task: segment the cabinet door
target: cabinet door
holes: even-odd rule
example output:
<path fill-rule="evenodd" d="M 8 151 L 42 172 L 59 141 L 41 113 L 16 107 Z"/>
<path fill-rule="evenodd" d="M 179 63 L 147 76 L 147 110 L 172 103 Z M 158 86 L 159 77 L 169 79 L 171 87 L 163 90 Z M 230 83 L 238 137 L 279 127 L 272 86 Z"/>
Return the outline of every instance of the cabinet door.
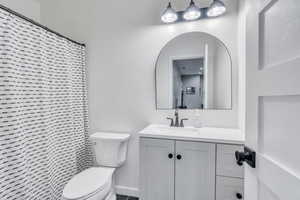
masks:
<path fill-rule="evenodd" d="M 215 196 L 215 154 L 216 148 L 215 144 L 195 142 L 189 142 L 177 141 L 176 144 L 175 184 L 175 200 L 214 200 Z M 181 157 L 181 159 L 177 159 Z"/>
<path fill-rule="evenodd" d="M 236 178 L 232 178 L 217 176 L 216 191 L 216 200 L 235 200 L 244 199 L 243 196 L 244 196 L 243 191 L 243 183 L 244 179 Z"/>
<path fill-rule="evenodd" d="M 142 200 L 174 200 L 174 150 L 175 142 L 171 140 L 150 139 L 146 139 L 142 138 L 140 141 L 140 185 L 141 187 L 140 196 Z M 169 154 L 173 155 L 172 159 Z"/>
<path fill-rule="evenodd" d="M 243 146 L 235 145 L 228 145 L 218 144 L 217 147 L 217 175 L 224 176 L 234 177 L 243 178 L 244 176 L 244 167 L 237 164 L 235 156 L 235 151 L 243 151 Z"/>

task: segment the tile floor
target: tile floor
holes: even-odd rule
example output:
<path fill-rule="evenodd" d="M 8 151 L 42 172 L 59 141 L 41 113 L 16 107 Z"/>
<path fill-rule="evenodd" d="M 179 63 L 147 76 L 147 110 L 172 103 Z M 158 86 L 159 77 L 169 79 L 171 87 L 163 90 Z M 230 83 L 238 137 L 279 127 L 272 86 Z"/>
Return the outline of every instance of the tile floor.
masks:
<path fill-rule="evenodd" d="M 120 195 L 117 195 L 117 200 L 138 200 L 138 198 L 136 197 L 132 197 Z"/>

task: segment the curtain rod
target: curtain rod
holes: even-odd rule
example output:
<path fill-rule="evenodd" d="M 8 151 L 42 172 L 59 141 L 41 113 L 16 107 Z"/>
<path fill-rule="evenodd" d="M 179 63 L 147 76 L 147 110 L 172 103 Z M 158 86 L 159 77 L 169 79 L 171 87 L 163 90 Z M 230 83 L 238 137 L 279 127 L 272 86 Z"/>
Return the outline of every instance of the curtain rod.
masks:
<path fill-rule="evenodd" d="M 81 43 L 80 43 L 69 38 L 57 32 L 52 30 L 45 26 L 27 17 L 19 13 L 14 11 L 9 8 L 4 6 L 1 4 L 0 3 L 0 8 L 12 14 L 18 16 L 16 17 L 20 17 L 20 18 L 25 20 L 39 27 L 40 27 L 45 30 L 57 35 L 58 36 L 63 38 L 74 43 L 82 46 L 86 46 L 85 44 Z"/>

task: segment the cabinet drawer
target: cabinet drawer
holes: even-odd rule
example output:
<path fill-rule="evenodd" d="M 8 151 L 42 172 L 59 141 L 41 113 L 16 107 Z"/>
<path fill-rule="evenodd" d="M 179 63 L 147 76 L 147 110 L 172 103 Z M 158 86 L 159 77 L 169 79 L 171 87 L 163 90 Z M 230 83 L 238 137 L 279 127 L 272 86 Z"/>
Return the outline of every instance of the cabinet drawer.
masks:
<path fill-rule="evenodd" d="M 235 151 L 243 151 L 243 146 L 237 145 L 228 145 L 218 144 L 217 147 L 217 175 L 242 178 L 244 177 L 244 167 L 242 166 L 237 165 L 235 157 Z"/>
<path fill-rule="evenodd" d="M 216 200 L 235 200 L 244 199 L 244 190 L 243 186 L 244 182 L 244 179 L 236 178 L 223 177 L 217 176 L 216 181 Z"/>

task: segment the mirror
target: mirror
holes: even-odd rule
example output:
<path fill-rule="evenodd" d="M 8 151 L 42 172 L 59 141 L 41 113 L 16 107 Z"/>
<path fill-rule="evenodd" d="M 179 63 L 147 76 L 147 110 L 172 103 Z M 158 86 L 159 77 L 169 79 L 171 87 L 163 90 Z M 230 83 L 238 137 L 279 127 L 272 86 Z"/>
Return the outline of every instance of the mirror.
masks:
<path fill-rule="evenodd" d="M 230 54 L 225 46 L 220 40 L 213 36 L 205 33 L 197 32 L 192 32 L 183 34 L 170 41 L 166 45 L 161 51 L 156 64 L 156 103 L 157 109 L 227 109 L 231 109 L 232 94 L 232 67 Z"/>

